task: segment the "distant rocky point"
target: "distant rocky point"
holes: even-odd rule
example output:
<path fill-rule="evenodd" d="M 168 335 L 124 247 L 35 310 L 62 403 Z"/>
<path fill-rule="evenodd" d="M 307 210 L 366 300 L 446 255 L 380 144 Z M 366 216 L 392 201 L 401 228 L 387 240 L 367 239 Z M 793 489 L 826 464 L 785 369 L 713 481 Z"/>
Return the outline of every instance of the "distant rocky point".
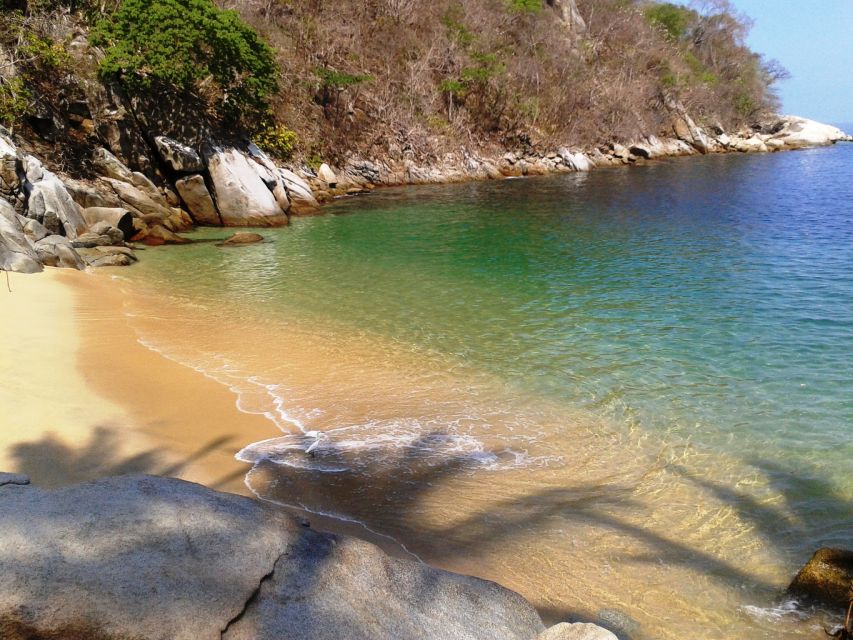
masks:
<path fill-rule="evenodd" d="M 100 147 L 91 158 L 99 179 L 86 182 L 62 176 L 47 169 L 42 161 L 24 150 L 11 134 L 0 128 L 0 270 L 33 273 L 47 266 L 81 269 L 87 266 L 125 266 L 136 262 L 133 242 L 150 245 L 181 244 L 191 241 L 180 234 L 198 225 L 241 227 L 287 226 L 291 216 L 315 213 L 323 201 L 383 186 L 454 182 L 591 170 L 598 167 L 625 165 L 666 157 L 723 152 L 766 152 L 820 146 L 853 139 L 838 128 L 794 116 L 784 116 L 731 135 L 719 127 L 699 128 L 681 104 L 672 100 L 666 105 L 671 121 L 671 137 L 649 136 L 643 139 L 585 149 L 561 148 L 549 153 L 508 152 L 497 158 L 484 158 L 468 152 L 450 155 L 426 167 L 407 159 L 397 161 L 350 158 L 336 169 L 324 163 L 316 171 L 308 167 L 281 168 L 252 141 L 233 146 L 206 139 L 198 149 L 166 136 L 156 135 L 152 147 L 158 156 L 150 165 L 168 168 L 148 175 L 132 170 L 110 150 Z"/>

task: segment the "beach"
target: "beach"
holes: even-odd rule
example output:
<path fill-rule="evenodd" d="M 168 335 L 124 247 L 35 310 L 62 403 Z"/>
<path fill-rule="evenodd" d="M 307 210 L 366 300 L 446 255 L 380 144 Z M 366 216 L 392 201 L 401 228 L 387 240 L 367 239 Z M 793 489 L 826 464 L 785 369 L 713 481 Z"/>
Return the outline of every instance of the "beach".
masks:
<path fill-rule="evenodd" d="M 243 477 L 249 467 L 233 458 L 249 434 L 256 439 L 269 438 L 274 428 L 265 418 L 242 413 L 236 408 L 234 396 L 225 387 L 155 353 L 138 343 L 122 312 L 118 290 L 106 275 L 50 269 L 41 274 L 25 276 L 11 273 L 8 290 L 3 282 L 0 305 L 12 335 L 0 344 L 0 366 L 5 373 L 0 392 L 0 403 L 6 415 L 0 435 L 0 470 L 29 474 L 33 483 L 49 488 L 116 474 L 147 473 L 174 476 L 224 490 L 246 493 Z"/>

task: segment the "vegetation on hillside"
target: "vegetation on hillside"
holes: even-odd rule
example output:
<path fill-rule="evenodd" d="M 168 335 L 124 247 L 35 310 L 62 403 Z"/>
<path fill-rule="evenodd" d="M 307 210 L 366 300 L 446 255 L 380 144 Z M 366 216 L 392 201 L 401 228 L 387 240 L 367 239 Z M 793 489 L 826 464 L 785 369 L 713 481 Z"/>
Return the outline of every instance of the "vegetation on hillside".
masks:
<path fill-rule="evenodd" d="M 749 124 L 777 106 L 772 86 L 785 72 L 745 47 L 749 23 L 727 0 L 702 0 L 692 8 L 650 0 L 576 0 L 584 28 L 564 20 L 565 0 L 222 0 L 215 6 L 211 0 L 12 0 L 0 12 L 0 123 L 34 122 L 30 114 L 58 104 L 45 82 L 65 86 L 59 93 L 72 94 L 76 69 L 62 70 L 64 50 L 76 29 L 89 29 L 91 41 L 103 49 L 100 78 L 121 83 L 129 93 L 186 95 L 206 106 L 204 116 L 214 126 L 243 129 L 260 136 L 278 155 L 333 158 L 353 153 L 374 157 L 433 159 L 460 148 L 496 150 L 524 146 L 586 145 L 663 133 L 670 120 L 663 103 L 670 97 L 681 101 L 699 122 L 733 128 Z"/>

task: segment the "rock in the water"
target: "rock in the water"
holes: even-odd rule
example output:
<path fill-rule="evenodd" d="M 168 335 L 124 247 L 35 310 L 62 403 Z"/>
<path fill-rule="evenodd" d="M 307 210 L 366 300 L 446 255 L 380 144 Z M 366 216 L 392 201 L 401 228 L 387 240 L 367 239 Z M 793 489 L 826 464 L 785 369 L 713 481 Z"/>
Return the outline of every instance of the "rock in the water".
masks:
<path fill-rule="evenodd" d="M 31 247 L 27 239 L 23 228 L 12 206 L 4 200 L 0 199 L 0 270 L 30 273 L 42 271 L 42 266 L 37 254 Z"/>
<path fill-rule="evenodd" d="M 49 491 L 28 487 L 0 491 L 0 609 L 0 628 L 27 628 L 33 637 L 156 640 L 321 640 L 346 638 L 350 640 L 531 640 L 544 629 L 534 608 L 519 596 L 490 582 L 445 572 L 418 563 L 390 558 L 367 542 L 317 533 L 273 506 L 239 496 L 225 494 L 179 480 L 141 476 L 126 476 Z"/>
<path fill-rule="evenodd" d="M 175 182 L 175 186 L 194 220 L 200 224 L 216 226 L 222 226 L 222 221 L 205 183 L 203 176 L 198 174 L 179 179 Z"/>
<path fill-rule="evenodd" d="M 236 148 L 212 148 L 205 155 L 216 203 L 223 225 L 228 226 L 282 226 L 288 224 L 287 216 L 277 202 L 271 190 L 261 177 L 256 163 Z"/>
<path fill-rule="evenodd" d="M 237 232 L 222 243 L 225 246 L 238 246 L 262 242 L 264 237 L 259 234 L 247 232 Z"/>
<path fill-rule="evenodd" d="M 840 608 L 846 607 L 850 598 L 853 598 L 853 551 L 843 549 L 821 548 L 812 557 L 794 578 L 788 589 L 791 594 Z"/>
<path fill-rule="evenodd" d="M 159 224 L 154 224 L 149 227 L 147 234 L 141 241 L 150 246 L 156 246 L 166 244 L 187 244 L 191 242 L 190 239 L 180 236 Z"/>
<path fill-rule="evenodd" d="M 561 623 L 547 629 L 536 637 L 535 640 L 619 640 L 613 633 L 594 624 L 588 623 Z"/>
<path fill-rule="evenodd" d="M 56 235 L 50 235 L 36 242 L 34 248 L 39 258 L 43 265 L 55 267 L 69 268 L 81 270 L 85 268 L 85 264 L 83 260 L 72 245 L 72 241 L 65 237 Z"/>
<path fill-rule="evenodd" d="M 836 127 L 796 116 L 784 116 L 773 128 L 775 132 L 772 138 L 782 141 L 786 147 L 792 148 L 823 146 L 847 139 L 846 133 Z"/>
<path fill-rule="evenodd" d="M 115 266 L 129 266 L 138 260 L 130 247 L 108 246 L 98 246 L 93 248 L 79 249 L 78 253 L 88 266 L 94 267 Z"/>
<path fill-rule="evenodd" d="M 155 143 L 159 153 L 163 159 L 174 171 L 184 173 L 192 173 L 204 171 L 204 166 L 201 157 L 194 149 L 166 136 L 159 136 L 155 138 Z"/>
<path fill-rule="evenodd" d="M 22 486 L 30 484 L 30 479 L 27 475 L 12 473 L 0 473 L 0 486 L 9 485 L 15 485 Z"/>

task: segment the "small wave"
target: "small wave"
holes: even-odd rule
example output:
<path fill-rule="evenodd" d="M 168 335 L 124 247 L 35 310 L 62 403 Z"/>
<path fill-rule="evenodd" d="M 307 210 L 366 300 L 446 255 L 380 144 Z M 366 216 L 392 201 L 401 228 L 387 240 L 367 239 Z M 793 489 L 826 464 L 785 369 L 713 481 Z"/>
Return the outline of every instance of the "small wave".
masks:
<path fill-rule="evenodd" d="M 785 619 L 802 620 L 807 619 L 813 612 L 802 608 L 798 601 L 791 599 L 771 607 L 763 607 L 752 605 L 745 605 L 739 608 L 754 619 L 775 622 Z"/>

